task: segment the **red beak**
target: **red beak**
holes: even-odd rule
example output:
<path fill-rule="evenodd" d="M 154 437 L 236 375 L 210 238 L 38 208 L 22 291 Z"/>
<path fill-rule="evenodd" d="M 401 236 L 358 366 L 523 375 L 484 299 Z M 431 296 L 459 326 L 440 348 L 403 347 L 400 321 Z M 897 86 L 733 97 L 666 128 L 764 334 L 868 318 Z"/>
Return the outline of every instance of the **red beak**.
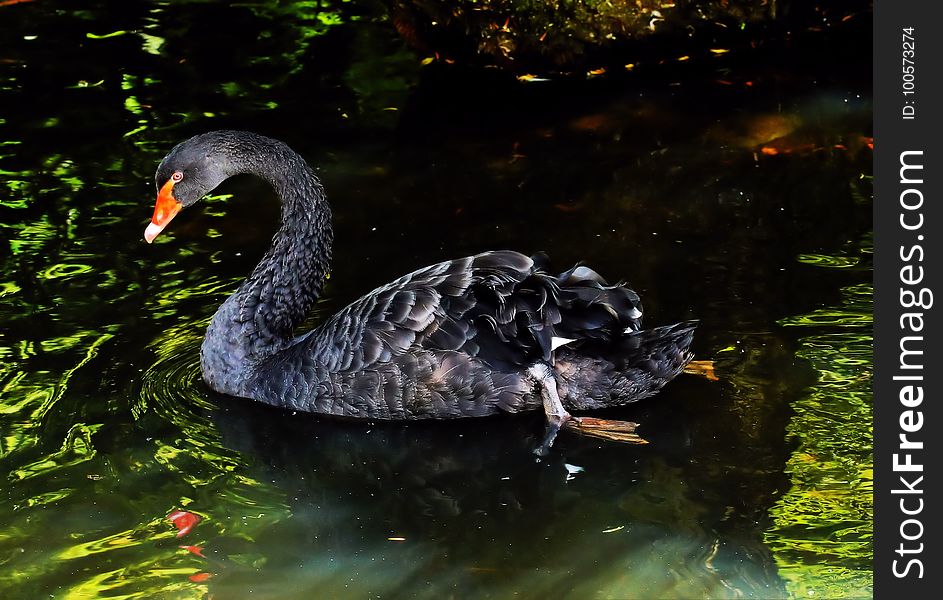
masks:
<path fill-rule="evenodd" d="M 151 222 L 145 230 L 144 237 L 147 242 L 151 244 L 157 236 L 170 222 L 183 207 L 172 195 L 172 189 L 175 183 L 172 179 L 166 182 L 162 187 L 159 192 Z"/>

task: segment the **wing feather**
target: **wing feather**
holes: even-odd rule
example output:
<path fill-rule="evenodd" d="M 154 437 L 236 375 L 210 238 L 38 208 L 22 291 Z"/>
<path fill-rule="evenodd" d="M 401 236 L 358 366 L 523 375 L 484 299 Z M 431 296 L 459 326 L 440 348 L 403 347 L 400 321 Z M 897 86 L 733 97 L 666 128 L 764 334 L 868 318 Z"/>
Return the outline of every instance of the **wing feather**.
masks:
<path fill-rule="evenodd" d="M 641 305 L 637 293 L 623 286 L 610 286 L 593 270 L 581 264 L 555 277 L 541 269 L 546 261 L 541 257 L 531 258 L 517 252 L 496 251 L 439 263 L 411 273 L 372 291 L 330 318 L 292 349 L 295 355 L 311 357 L 333 372 L 368 370 L 415 350 L 448 352 L 455 351 L 480 359 L 498 371 L 515 372 L 539 359 L 552 360 L 554 337 L 577 340 L 573 343 L 611 343 L 627 329 L 637 331 L 641 326 Z"/>

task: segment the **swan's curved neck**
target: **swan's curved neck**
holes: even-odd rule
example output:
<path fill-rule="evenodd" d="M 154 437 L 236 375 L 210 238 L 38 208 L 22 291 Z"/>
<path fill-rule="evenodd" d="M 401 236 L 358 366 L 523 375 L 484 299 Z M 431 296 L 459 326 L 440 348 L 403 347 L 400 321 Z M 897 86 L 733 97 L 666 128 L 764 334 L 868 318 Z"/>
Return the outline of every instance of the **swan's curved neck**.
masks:
<path fill-rule="evenodd" d="M 212 389 L 232 395 L 243 395 L 244 386 L 254 375 L 263 361 L 291 343 L 294 329 L 302 322 L 319 295 L 324 280 L 329 271 L 333 236 L 331 213 L 320 182 L 301 157 L 281 142 L 255 135 L 228 156 L 229 174 L 251 173 L 269 182 L 279 197 L 282 205 L 281 226 L 264 256 L 250 275 L 216 312 L 208 329 L 201 351 L 201 361 L 205 378 Z"/>

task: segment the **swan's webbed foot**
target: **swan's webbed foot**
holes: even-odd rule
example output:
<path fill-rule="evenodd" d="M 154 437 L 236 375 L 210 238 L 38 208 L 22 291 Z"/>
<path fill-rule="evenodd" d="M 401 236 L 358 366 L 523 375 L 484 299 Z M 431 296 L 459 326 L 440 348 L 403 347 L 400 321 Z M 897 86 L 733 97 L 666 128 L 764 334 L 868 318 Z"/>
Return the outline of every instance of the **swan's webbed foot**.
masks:
<path fill-rule="evenodd" d="M 572 417 L 563 406 L 558 394 L 556 383 L 549 366 L 542 363 L 538 363 L 529 368 L 528 371 L 540 387 L 545 413 L 547 420 L 546 431 L 543 441 L 533 452 L 540 457 L 547 455 L 559 432 Z"/>
<path fill-rule="evenodd" d="M 601 419 L 590 417 L 573 417 L 566 424 L 567 428 L 581 434 L 593 437 L 625 443 L 640 444 L 649 443 L 634 432 L 639 425 L 633 422 Z"/>
<path fill-rule="evenodd" d="M 715 375 L 715 371 L 714 367 L 715 361 L 711 360 L 692 360 L 683 368 L 683 373 L 702 376 L 711 381 L 717 381 L 720 379 Z"/>

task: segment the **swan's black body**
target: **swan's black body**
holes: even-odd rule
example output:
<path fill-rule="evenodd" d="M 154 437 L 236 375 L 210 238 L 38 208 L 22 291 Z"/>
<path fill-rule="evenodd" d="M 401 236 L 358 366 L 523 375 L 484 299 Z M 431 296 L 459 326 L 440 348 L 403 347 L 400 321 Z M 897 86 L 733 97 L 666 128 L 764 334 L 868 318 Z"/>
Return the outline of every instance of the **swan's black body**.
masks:
<path fill-rule="evenodd" d="M 175 171 L 183 175 L 173 188 L 173 198 L 184 207 L 194 203 L 223 180 L 238 173 L 252 173 L 270 182 L 282 200 L 282 226 L 257 268 L 215 314 L 202 347 L 201 362 L 205 380 L 214 390 L 296 410 L 372 419 L 439 419 L 531 410 L 541 407 L 543 386 L 555 383 L 560 400 L 567 409 L 591 409 L 625 404 L 652 395 L 681 371 L 690 359 L 694 322 L 642 330 L 640 297 L 626 286 L 609 286 L 592 270 L 582 265 L 559 275 L 548 274 L 542 257 L 531 258 L 512 251 L 489 252 L 425 267 L 368 293 L 300 338 L 292 335 L 316 299 L 329 268 L 332 233 L 329 208 L 319 182 L 302 158 L 281 142 L 246 132 L 219 131 L 197 136 L 176 146 L 161 163 L 156 178 L 160 190 Z M 552 375 L 535 378 L 533 365 L 546 365 Z"/>

